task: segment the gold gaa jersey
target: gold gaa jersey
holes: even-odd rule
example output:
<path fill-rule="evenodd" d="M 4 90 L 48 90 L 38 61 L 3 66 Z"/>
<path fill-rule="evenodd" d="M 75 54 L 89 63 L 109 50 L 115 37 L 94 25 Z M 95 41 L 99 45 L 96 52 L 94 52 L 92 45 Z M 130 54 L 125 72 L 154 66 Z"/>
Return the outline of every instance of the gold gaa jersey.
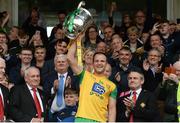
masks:
<path fill-rule="evenodd" d="M 76 116 L 77 117 L 85 118 L 90 119 L 97 121 L 107 122 L 108 111 L 108 107 L 109 97 L 116 99 L 117 93 L 117 89 L 115 84 L 109 80 L 104 76 L 103 77 L 99 77 L 87 71 L 82 71 L 78 76 L 80 83 L 80 88 L 79 103 L 78 110 Z"/>

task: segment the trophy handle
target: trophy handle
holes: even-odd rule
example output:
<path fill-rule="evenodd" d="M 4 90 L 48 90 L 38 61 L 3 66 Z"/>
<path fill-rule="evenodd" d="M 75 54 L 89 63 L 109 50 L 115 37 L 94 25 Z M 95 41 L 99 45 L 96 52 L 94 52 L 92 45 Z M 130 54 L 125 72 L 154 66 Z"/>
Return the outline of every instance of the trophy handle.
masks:
<path fill-rule="evenodd" d="M 81 7 L 81 6 L 85 6 L 85 1 L 81 1 L 78 5 L 78 9 L 82 8 Z"/>

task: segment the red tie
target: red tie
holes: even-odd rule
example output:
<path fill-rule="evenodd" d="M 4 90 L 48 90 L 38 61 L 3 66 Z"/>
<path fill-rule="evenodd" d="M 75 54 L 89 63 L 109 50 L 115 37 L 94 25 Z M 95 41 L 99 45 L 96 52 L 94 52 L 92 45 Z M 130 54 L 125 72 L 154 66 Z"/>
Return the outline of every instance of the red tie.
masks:
<path fill-rule="evenodd" d="M 3 106 L 4 108 L 3 103 L 2 96 L 0 94 L 0 121 L 3 121 L 4 119 L 4 109 Z"/>
<path fill-rule="evenodd" d="M 133 95 L 132 99 L 134 103 L 135 106 L 136 102 L 136 91 L 133 91 Z M 132 123 L 134 121 L 133 117 L 133 113 L 131 111 L 130 116 L 130 120 L 128 120 Z"/>
<path fill-rule="evenodd" d="M 36 94 L 36 90 L 37 89 L 33 88 L 33 92 L 34 100 L 36 108 L 38 114 L 38 118 L 41 118 L 41 114 L 42 114 L 40 103 Z"/>

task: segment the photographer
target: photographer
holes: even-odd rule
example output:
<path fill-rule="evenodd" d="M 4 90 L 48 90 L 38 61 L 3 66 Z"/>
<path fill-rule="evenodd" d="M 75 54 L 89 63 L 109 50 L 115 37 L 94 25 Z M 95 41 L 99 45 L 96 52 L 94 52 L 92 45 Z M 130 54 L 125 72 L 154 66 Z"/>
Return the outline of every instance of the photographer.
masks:
<path fill-rule="evenodd" d="M 173 66 L 170 66 L 168 71 L 166 70 L 163 76 L 163 80 L 161 84 L 160 85 L 160 96 L 166 97 L 165 98 L 164 111 L 163 120 L 167 122 L 167 121 L 172 122 L 178 122 L 177 107 L 177 90 L 180 79 L 180 61 L 178 61 L 174 63 Z"/>

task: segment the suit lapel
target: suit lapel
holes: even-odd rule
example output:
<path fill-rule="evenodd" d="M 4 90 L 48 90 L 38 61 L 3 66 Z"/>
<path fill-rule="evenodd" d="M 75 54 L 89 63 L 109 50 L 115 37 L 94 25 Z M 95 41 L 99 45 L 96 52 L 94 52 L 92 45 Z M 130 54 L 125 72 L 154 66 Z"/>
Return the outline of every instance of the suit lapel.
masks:
<path fill-rule="evenodd" d="M 5 110 L 8 103 L 8 89 L 6 92 L 6 88 L 1 85 L 0 86 L 2 93 L 4 101 L 4 108 Z"/>
<path fill-rule="evenodd" d="M 25 95 L 26 93 L 27 99 L 29 99 L 30 102 L 29 103 L 34 105 L 34 108 L 36 108 L 35 105 L 34 100 L 29 89 L 25 83 L 24 90 Z"/>
<path fill-rule="evenodd" d="M 145 97 L 144 92 L 144 90 L 142 89 L 140 93 L 136 102 L 136 106 L 140 106 L 141 103 L 146 103 L 142 101 L 144 101 L 144 95 Z"/>

